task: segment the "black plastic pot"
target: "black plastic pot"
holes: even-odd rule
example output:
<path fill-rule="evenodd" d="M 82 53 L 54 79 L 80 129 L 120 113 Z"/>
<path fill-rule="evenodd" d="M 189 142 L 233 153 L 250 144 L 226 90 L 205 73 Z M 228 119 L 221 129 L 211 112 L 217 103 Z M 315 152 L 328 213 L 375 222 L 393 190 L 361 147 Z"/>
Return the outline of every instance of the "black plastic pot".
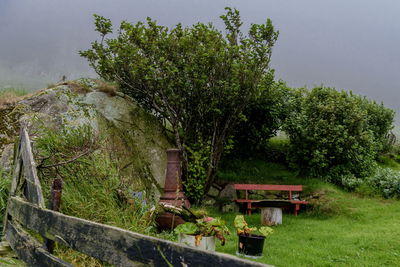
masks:
<path fill-rule="evenodd" d="M 256 257 L 260 257 L 262 256 L 265 237 L 266 236 L 256 235 L 247 235 L 249 236 L 243 235 L 239 235 L 238 253 L 240 254 L 244 254 L 244 256 Z"/>

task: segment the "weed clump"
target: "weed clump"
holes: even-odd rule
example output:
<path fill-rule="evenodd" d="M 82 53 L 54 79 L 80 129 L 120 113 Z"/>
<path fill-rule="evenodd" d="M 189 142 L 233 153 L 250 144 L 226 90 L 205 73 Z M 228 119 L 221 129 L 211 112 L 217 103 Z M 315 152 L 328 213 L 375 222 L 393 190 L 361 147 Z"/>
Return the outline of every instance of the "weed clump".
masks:
<path fill-rule="evenodd" d="M 372 189 L 375 192 L 386 198 L 400 198 L 400 172 L 398 171 L 387 168 L 377 168 L 376 172 L 371 176 L 367 179 L 367 183 Z"/>

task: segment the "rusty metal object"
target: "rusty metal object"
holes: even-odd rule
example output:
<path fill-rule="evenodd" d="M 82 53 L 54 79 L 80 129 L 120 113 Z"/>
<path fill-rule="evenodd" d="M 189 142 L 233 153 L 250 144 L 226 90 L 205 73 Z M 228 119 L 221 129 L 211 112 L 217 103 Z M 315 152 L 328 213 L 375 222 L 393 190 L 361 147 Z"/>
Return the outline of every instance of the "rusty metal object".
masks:
<path fill-rule="evenodd" d="M 49 204 L 49 209 L 56 211 L 59 211 L 60 207 L 62 191 L 62 179 L 58 178 L 55 178 L 53 182 L 51 190 L 51 200 Z M 47 249 L 50 253 L 53 253 L 55 244 L 53 240 L 46 239 L 45 241 L 45 245 Z"/>
<path fill-rule="evenodd" d="M 172 205 L 179 208 L 183 206 L 189 208 L 190 204 L 188 200 L 183 191 L 181 176 L 182 172 L 181 167 L 181 151 L 178 149 L 167 149 L 167 171 L 165 180 L 164 193 L 160 198 L 159 202 L 167 204 Z M 172 229 L 178 225 L 184 223 L 184 220 L 180 217 L 169 212 L 164 213 L 159 215 L 156 220 L 159 226 L 159 229 Z"/>
<path fill-rule="evenodd" d="M 59 178 L 58 178 L 53 181 L 51 193 L 51 200 L 49 209 L 56 211 L 59 211 L 60 207 L 62 191 L 62 180 Z"/>
<path fill-rule="evenodd" d="M 156 220 L 158 227 L 159 230 L 169 230 L 173 229 L 177 226 L 186 222 L 179 216 L 169 212 L 165 212 L 163 213 L 158 215 L 156 219 Z"/>

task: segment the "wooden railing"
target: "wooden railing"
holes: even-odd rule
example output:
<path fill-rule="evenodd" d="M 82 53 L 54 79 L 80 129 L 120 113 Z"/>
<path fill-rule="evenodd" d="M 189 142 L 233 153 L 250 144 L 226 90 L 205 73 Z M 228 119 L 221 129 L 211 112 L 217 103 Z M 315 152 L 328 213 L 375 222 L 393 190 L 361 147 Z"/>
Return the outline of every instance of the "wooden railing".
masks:
<path fill-rule="evenodd" d="M 29 137 L 26 129 L 22 128 L 14 162 L 14 171 L 5 221 L 4 232 L 7 240 L 20 259 L 24 261 L 28 266 L 72 266 L 71 264 L 60 259 L 49 252 L 44 245 L 31 235 L 32 231 L 46 239 L 55 241 L 80 252 L 116 266 L 183 266 L 265 266 L 267 265 L 241 259 L 230 255 L 199 250 L 176 243 L 129 231 L 119 228 L 101 224 L 75 217 L 65 215 L 45 208 L 43 196 L 34 161 Z"/>

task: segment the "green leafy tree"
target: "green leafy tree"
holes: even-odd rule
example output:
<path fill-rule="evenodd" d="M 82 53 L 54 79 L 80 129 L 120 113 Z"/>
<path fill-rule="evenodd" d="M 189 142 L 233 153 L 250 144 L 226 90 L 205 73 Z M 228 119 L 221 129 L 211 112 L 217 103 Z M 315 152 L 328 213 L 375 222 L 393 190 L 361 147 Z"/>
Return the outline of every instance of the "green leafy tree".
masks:
<path fill-rule="evenodd" d="M 203 193 L 207 191 L 214 179 L 220 158 L 227 140 L 238 122 L 243 116 L 244 109 L 259 93 L 259 84 L 271 71 L 269 66 L 272 49 L 278 36 L 270 20 L 263 24 L 251 24 L 247 37 L 239 30 L 242 24 L 238 10 L 226 8 L 226 14 L 221 16 L 226 26 L 226 34 L 218 30 L 211 24 L 198 23 L 190 27 L 184 27 L 180 24 L 170 29 L 148 18 L 147 23 L 139 22 L 134 25 L 125 21 L 120 24 L 116 37 L 112 38 L 103 38 L 112 31 L 111 21 L 95 15 L 96 30 L 101 33 L 101 42 L 95 41 L 90 49 L 79 53 L 86 58 L 100 77 L 117 82 L 122 90 L 131 96 L 150 112 L 157 116 L 167 129 L 173 132 L 177 147 L 183 151 L 183 167 L 184 180 L 201 179 Z M 200 177 L 188 177 L 188 155 L 186 147 L 197 149 L 205 149 L 207 153 L 207 161 L 201 161 L 206 172 Z M 200 188 L 197 182 L 196 188 Z"/>
<path fill-rule="evenodd" d="M 292 91 L 283 81 L 275 82 L 273 75 L 265 76 L 264 80 L 260 83 L 260 95 L 252 102 L 248 106 L 244 111 L 245 119 L 240 122 L 236 128 L 233 139 L 234 143 L 234 151 L 242 155 L 250 155 L 259 154 L 266 156 L 270 153 L 269 149 L 268 142 L 271 137 L 276 136 L 278 130 L 280 130 L 289 110 L 288 100 L 291 98 Z"/>
<path fill-rule="evenodd" d="M 291 151 L 290 160 L 304 173 L 317 176 L 326 175 L 341 184 L 341 177 L 345 176 L 366 177 L 374 167 L 376 154 L 382 149 L 387 133 L 391 130 L 395 112 L 365 98 L 343 91 L 337 91 L 331 88 L 319 87 L 309 91 L 302 89 L 296 91 L 290 101 L 291 111 L 286 120 L 284 129 L 291 139 Z"/>

